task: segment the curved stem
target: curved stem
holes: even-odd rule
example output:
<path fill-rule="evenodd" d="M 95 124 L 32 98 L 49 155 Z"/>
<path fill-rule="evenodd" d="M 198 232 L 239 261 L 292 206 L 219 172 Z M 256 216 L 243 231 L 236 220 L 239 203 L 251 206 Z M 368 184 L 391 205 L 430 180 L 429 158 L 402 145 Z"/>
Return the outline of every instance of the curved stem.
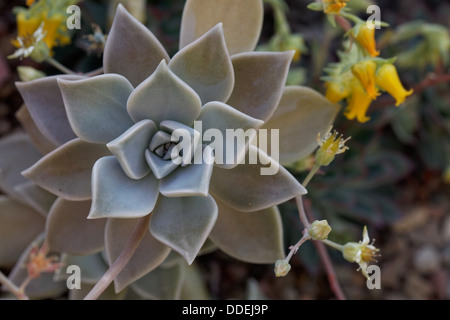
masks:
<path fill-rule="evenodd" d="M 346 300 L 346 298 L 342 290 L 335 272 L 332 263 L 325 246 L 321 241 L 314 241 L 314 244 L 320 256 L 326 270 L 326 271 L 328 278 L 329 283 L 332 290 L 336 296 L 338 300 Z"/>
<path fill-rule="evenodd" d="M 315 247 L 324 265 L 327 274 L 331 289 L 339 300 L 347 300 L 341 288 L 337 277 L 334 270 L 332 263 L 325 246 L 321 241 L 313 241 Z M 301 196 L 296 197 L 297 205 L 301 220 L 305 227 L 309 228 L 310 224 L 304 208 L 303 203 Z"/>
<path fill-rule="evenodd" d="M 290 247 L 290 251 L 288 255 L 285 259 L 285 261 L 289 262 L 292 257 L 298 250 L 302 244 L 312 238 L 307 234 L 309 233 L 305 233 L 304 235 L 295 245 Z"/>
<path fill-rule="evenodd" d="M 315 164 L 308 174 L 307 176 L 302 183 L 303 187 L 307 188 L 306 187 L 310 181 L 314 176 L 320 168 L 320 165 L 316 164 Z"/>
<path fill-rule="evenodd" d="M 51 57 L 48 57 L 45 61 L 47 62 L 60 71 L 66 74 L 77 74 L 77 73 L 71 70 L 60 63 Z"/>
<path fill-rule="evenodd" d="M 104 70 L 103 71 L 103 67 L 101 67 L 99 68 L 94 70 L 86 73 L 84 75 L 88 77 L 90 77 L 102 74 Z"/>
<path fill-rule="evenodd" d="M 305 229 L 309 229 L 310 227 L 310 223 L 305 212 L 303 203 L 302 196 L 297 196 L 296 198 L 296 202 L 299 213 L 299 217 L 305 228 Z"/>
<path fill-rule="evenodd" d="M 323 240 L 322 241 L 322 242 L 333 248 L 338 250 L 342 252 L 344 246 L 338 244 L 327 239 Z"/>
<path fill-rule="evenodd" d="M 107 288 L 113 281 L 123 269 L 130 260 L 134 254 L 142 240 L 144 236 L 147 229 L 150 217 L 150 214 L 149 214 L 143 218 L 138 223 L 135 229 L 127 242 L 118 257 L 94 287 L 86 296 L 83 300 L 94 300 L 98 298 Z"/>
<path fill-rule="evenodd" d="M 10 292 L 15 295 L 18 299 L 23 300 L 29 300 L 29 299 L 26 295 L 22 289 L 17 286 L 7 277 L 0 271 L 0 284 L 1 284 Z"/>

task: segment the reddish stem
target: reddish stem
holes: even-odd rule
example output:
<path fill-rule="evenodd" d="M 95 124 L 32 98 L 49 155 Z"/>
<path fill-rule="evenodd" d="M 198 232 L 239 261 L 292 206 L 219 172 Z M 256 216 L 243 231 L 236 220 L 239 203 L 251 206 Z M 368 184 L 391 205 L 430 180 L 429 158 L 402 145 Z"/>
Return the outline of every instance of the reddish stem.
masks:
<path fill-rule="evenodd" d="M 338 300 L 347 300 L 342 290 L 335 272 L 332 263 L 325 246 L 321 241 L 313 241 L 313 242 L 325 268 L 328 278 L 331 289 L 336 296 Z M 306 213 L 302 202 L 300 197 L 296 197 L 297 204 L 301 219 L 307 229 L 310 225 L 309 221 L 313 220 L 311 213 Z M 310 217 L 308 222 L 308 220 L 307 215 Z"/>
<path fill-rule="evenodd" d="M 122 251 L 118 257 L 102 277 L 84 299 L 85 300 L 95 300 L 102 294 L 118 275 L 123 269 L 130 260 L 139 246 L 143 238 L 148 227 L 149 220 L 151 215 L 149 214 L 140 220 L 135 228 L 135 229 L 122 250 Z"/>

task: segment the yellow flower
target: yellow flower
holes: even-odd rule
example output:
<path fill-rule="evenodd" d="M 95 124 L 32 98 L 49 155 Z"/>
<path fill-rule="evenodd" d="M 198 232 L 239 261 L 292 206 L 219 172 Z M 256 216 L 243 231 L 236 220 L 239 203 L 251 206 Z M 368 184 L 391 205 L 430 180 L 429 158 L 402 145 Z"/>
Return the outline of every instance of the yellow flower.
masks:
<path fill-rule="evenodd" d="M 373 99 L 368 95 L 359 81 L 355 79 L 355 80 L 351 82 L 351 95 L 347 99 L 347 106 L 344 115 L 348 120 L 352 120 L 356 118 L 360 123 L 366 122 L 371 119 L 366 116 L 367 111 Z"/>
<path fill-rule="evenodd" d="M 363 23 L 360 27 L 358 32 L 356 36 L 356 40 L 365 48 L 371 57 L 375 57 L 379 56 L 380 52 L 376 50 L 375 32 L 375 28 L 369 28 L 366 23 Z"/>
<path fill-rule="evenodd" d="M 338 134 L 335 130 L 332 134 L 331 131 L 331 126 L 325 137 L 321 139 L 319 133 L 317 137 L 317 141 L 319 145 L 319 148 L 316 153 L 316 163 L 321 166 L 328 166 L 334 159 L 336 154 L 340 154 L 349 149 L 345 144 L 350 138 L 344 139 L 342 135 L 338 136 Z"/>
<path fill-rule="evenodd" d="M 62 46 L 70 43 L 71 42 L 66 24 L 66 17 L 64 12 L 56 12 L 50 15 L 49 12 L 51 12 L 50 8 L 42 11 L 36 12 L 33 11 L 34 6 L 27 11 L 25 10 L 19 12 L 16 17 L 18 38 L 25 38 L 30 36 L 37 30 L 40 25 L 43 25 L 43 32 L 45 35 L 43 41 L 47 46 L 50 51 L 57 46 Z M 20 44 L 16 41 L 13 41 L 13 45 L 19 48 Z"/>
<path fill-rule="evenodd" d="M 44 43 L 42 42 L 45 35 L 43 32 L 43 25 L 39 26 L 33 33 L 22 37 L 19 37 L 14 41 L 18 44 L 15 44 L 18 49 L 11 55 L 7 57 L 10 59 L 28 57 L 31 55 L 38 60 L 43 60 L 48 54 L 48 49 Z"/>
<path fill-rule="evenodd" d="M 375 78 L 375 74 L 377 67 L 376 63 L 371 60 L 364 60 L 353 65 L 351 70 L 353 74 L 360 82 L 363 86 L 367 94 L 371 99 L 375 100 L 379 94 L 376 87 Z"/>
<path fill-rule="evenodd" d="M 342 86 L 341 83 L 336 82 L 332 81 L 334 82 L 326 82 L 325 85 L 326 89 L 325 96 L 327 99 L 333 103 L 336 103 L 340 101 L 348 96 L 349 92 L 348 88 L 346 86 Z"/>
<path fill-rule="evenodd" d="M 363 232 L 363 240 L 357 243 L 355 242 L 350 242 L 344 245 L 342 250 L 343 256 L 346 260 L 350 262 L 354 262 L 358 263 L 361 270 L 363 274 L 367 279 L 368 276 L 367 271 L 368 263 L 372 261 L 376 261 L 375 258 L 378 255 L 379 249 L 373 246 L 373 242 L 369 244 L 370 240 L 368 234 L 367 228 L 365 225 Z"/>
<path fill-rule="evenodd" d="M 344 8 L 349 0 L 323 0 L 324 9 L 324 13 L 329 14 L 327 13 L 339 14 L 341 9 Z"/>
<path fill-rule="evenodd" d="M 390 64 L 385 64 L 380 67 L 375 77 L 376 83 L 380 88 L 386 91 L 393 97 L 396 99 L 396 106 L 397 106 L 404 102 L 406 97 L 413 93 L 412 89 L 408 91 L 404 88 L 400 80 L 396 69 L 394 65 Z"/>

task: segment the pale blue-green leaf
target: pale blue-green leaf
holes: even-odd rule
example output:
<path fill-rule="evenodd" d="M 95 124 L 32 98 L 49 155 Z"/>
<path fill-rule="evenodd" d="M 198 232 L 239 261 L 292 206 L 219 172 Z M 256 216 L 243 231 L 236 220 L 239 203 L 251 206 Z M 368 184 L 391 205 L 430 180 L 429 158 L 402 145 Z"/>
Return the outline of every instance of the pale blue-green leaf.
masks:
<path fill-rule="evenodd" d="M 70 124 L 72 128 L 78 137 L 88 142 L 97 143 L 106 143 L 116 138 L 134 124 L 127 112 L 126 105 L 129 96 L 133 90 L 133 86 L 122 76 L 114 74 L 106 74 L 76 81 L 62 80 L 58 80 Z"/>
<path fill-rule="evenodd" d="M 213 148 L 215 153 L 215 164 L 220 167 L 225 168 L 232 168 L 238 165 L 242 161 L 245 156 L 250 140 L 256 136 L 256 129 L 263 125 L 263 121 L 251 117 L 241 112 L 226 104 L 219 102 L 210 102 L 204 106 L 200 115 L 194 127 L 201 127 L 201 132 L 203 132 L 203 143 Z"/>
<path fill-rule="evenodd" d="M 54 150 L 58 146 L 53 143 L 46 137 L 42 133 L 37 126 L 30 113 L 28 108 L 23 104 L 15 114 L 15 116 L 22 126 L 36 147 L 42 154 L 46 154 Z M 72 132 L 72 136 L 75 137 L 75 136 Z"/>
<path fill-rule="evenodd" d="M 169 159 L 170 160 L 165 160 L 160 157 L 154 153 L 149 151 L 150 150 L 146 150 L 145 153 L 145 158 L 148 164 L 151 169 L 152 173 L 157 179 L 161 179 L 165 177 L 176 169 L 178 168 L 179 164 L 176 163 Z"/>
<path fill-rule="evenodd" d="M 306 189 L 284 168 L 266 154 L 257 148 L 251 145 L 248 153 L 243 163 L 232 169 L 215 168 L 212 175 L 210 187 L 210 192 L 216 197 L 226 204 L 240 211 L 248 212 L 262 210 L 280 204 L 293 198 L 307 193 Z"/>
<path fill-rule="evenodd" d="M 40 187 L 33 182 L 29 181 L 18 185 L 14 189 L 15 193 L 21 198 L 21 200 L 40 213 L 43 217 L 47 217 L 49 211 L 51 207 L 55 201 L 57 197 L 55 195 Z"/>
<path fill-rule="evenodd" d="M 219 210 L 219 216 L 210 236 L 211 240 L 225 253 L 239 260 L 250 263 L 274 263 L 276 260 L 284 258 L 283 237 L 281 218 L 277 207 L 273 207 L 259 211 L 253 212 L 241 212 L 230 207 L 216 198 L 216 200 Z"/>
<path fill-rule="evenodd" d="M 31 299 L 39 300 L 46 299 L 58 298 L 67 291 L 66 281 L 54 281 L 54 273 L 42 273 L 39 277 L 30 282 L 26 287 L 25 294 Z M 8 276 L 11 281 L 19 287 L 27 277 L 27 270 L 24 266 L 28 260 L 31 249 L 37 245 L 41 246 L 44 239 L 44 233 L 42 233 L 36 237 L 23 252 L 18 261 Z"/>
<path fill-rule="evenodd" d="M 206 197 L 209 193 L 209 185 L 214 163 L 214 158 L 213 151 L 208 145 L 203 148 L 199 149 L 200 155 L 197 163 L 195 156 L 191 164 L 185 165 L 187 166 L 177 168 L 174 173 L 163 178 L 160 183 L 160 190 L 161 194 L 167 197 L 201 196 Z"/>
<path fill-rule="evenodd" d="M 203 270 L 201 270 L 195 262 L 189 266 L 185 266 L 185 275 L 182 287 L 181 295 L 180 300 L 211 300 L 210 291 L 208 287 L 209 285 L 205 280 Z"/>
<path fill-rule="evenodd" d="M 278 146 L 279 160 L 281 164 L 288 164 L 302 159 L 311 154 L 317 146 L 317 136 L 319 132 L 323 137 L 332 124 L 340 109 L 340 105 L 332 103 L 321 94 L 311 88 L 299 86 L 288 86 L 284 90 L 281 100 L 273 116 L 265 123 L 261 129 L 272 130 L 279 130 Z M 268 139 L 268 148 L 265 150 L 272 150 L 272 145 Z M 269 152 L 268 153 L 273 156 L 273 153 Z"/>
<path fill-rule="evenodd" d="M 277 107 L 282 95 L 290 65 L 294 51 L 289 51 L 285 52 L 258 52 L 244 53 L 233 56 L 232 59 L 235 75 L 235 84 L 233 93 L 226 103 L 242 112 L 255 118 L 267 121 L 272 115 Z"/>
<path fill-rule="evenodd" d="M 153 236 L 182 255 L 189 265 L 192 263 L 206 240 L 217 219 L 217 206 L 211 196 L 205 197 L 195 197 L 169 198 L 161 196 L 156 206 L 150 221 L 150 231 Z"/>
<path fill-rule="evenodd" d="M 30 207 L 8 198 L 5 196 L 0 196 L 0 267 L 9 268 L 13 266 L 19 258 L 22 252 L 26 249 L 30 242 L 44 230 L 45 224 L 45 219 L 36 211 Z"/>
<path fill-rule="evenodd" d="M 217 24 L 222 22 L 224 26 L 224 33 L 228 49 L 231 54 L 254 50 L 258 42 L 262 27 L 263 21 L 264 9 L 262 0 L 229 0 L 225 1 L 221 0 L 188 0 L 185 5 L 182 17 L 180 37 L 180 49 L 191 43 Z"/>
<path fill-rule="evenodd" d="M 31 167 L 22 172 L 23 175 L 36 183 L 43 188 L 59 196 L 68 200 L 79 201 L 91 199 L 91 176 L 94 163 L 100 158 L 104 156 L 110 155 L 110 151 L 104 145 L 85 142 L 80 139 L 73 139 L 45 156 Z"/>
<path fill-rule="evenodd" d="M 46 138 L 54 145 L 61 145 L 76 137 L 69 123 L 60 90 L 56 79 L 76 80 L 85 78 L 83 76 L 69 75 L 59 75 L 46 77 L 26 82 L 17 82 L 16 85 L 37 127 Z"/>
<path fill-rule="evenodd" d="M 203 105 L 211 101 L 217 101 L 226 102 L 230 96 L 234 85 L 234 76 L 233 67 L 227 49 L 223 33 L 222 24 L 218 24 L 200 38 L 186 46 L 173 57 L 169 64 L 170 69 L 191 87 L 200 97 Z"/>
<path fill-rule="evenodd" d="M 149 231 L 147 230 L 140 244 L 130 260 L 114 281 L 116 292 L 119 292 L 128 285 L 159 266 L 169 254 L 170 248 L 163 244 L 153 237 Z M 122 251 L 125 245 L 135 229 L 138 223 L 144 218 L 138 219 L 109 219 L 106 226 L 105 239 L 106 251 L 110 265 L 115 261 Z"/>
<path fill-rule="evenodd" d="M 154 72 L 159 63 L 164 59 L 168 62 L 170 58 L 158 39 L 141 23 L 137 20 L 119 3 L 114 20 L 105 45 L 103 62 L 105 73 L 114 73 L 122 75 L 126 77 L 135 88 L 138 85 Z"/>
<path fill-rule="evenodd" d="M 180 263 L 168 268 L 159 267 L 132 283 L 131 287 L 137 294 L 146 299 L 159 300 L 177 300 L 180 298 L 181 290 L 185 274 L 185 268 L 183 264 Z"/>
<path fill-rule="evenodd" d="M 94 253 L 96 254 L 82 255 L 76 255 L 62 254 L 60 261 L 62 263 L 67 267 L 72 265 L 80 267 L 80 272 L 82 287 L 87 284 L 95 285 L 109 268 L 101 253 Z M 55 274 L 54 280 L 65 281 L 70 277 L 73 276 L 73 273 L 67 273 L 65 268 L 61 268 Z"/>
<path fill-rule="evenodd" d="M 176 264 L 181 263 L 179 262 L 185 263 L 184 259 L 183 258 L 178 252 L 171 250 L 170 254 L 168 256 L 163 262 L 161 266 L 166 268 L 174 266 Z M 217 246 L 208 238 L 203 245 L 199 252 L 197 256 L 208 254 L 216 250 L 217 250 Z"/>
<path fill-rule="evenodd" d="M 151 139 L 156 132 L 157 128 L 154 122 L 150 120 L 141 120 L 117 138 L 107 144 L 107 146 L 111 152 L 115 155 L 125 173 L 132 179 L 141 179 L 147 175 L 150 171 L 150 168 L 145 159 L 145 152 L 149 147 Z"/>
<path fill-rule="evenodd" d="M 161 264 L 160 267 L 169 268 L 181 263 L 185 263 L 183 258 L 178 252 L 171 250 L 169 254 L 166 258 Z"/>
<path fill-rule="evenodd" d="M 32 165 L 42 157 L 40 153 L 33 144 L 28 136 L 23 133 L 16 133 L 0 139 L 0 188 L 3 192 L 20 200 L 20 196 L 17 195 L 14 188 L 18 185 L 28 181 L 26 178 L 21 175 L 21 171 Z"/>
<path fill-rule="evenodd" d="M 163 59 L 153 74 L 144 81 L 134 90 L 129 99 L 127 108 L 130 115 L 135 122 L 145 119 L 151 119 L 158 125 L 165 120 L 170 120 L 186 124 L 191 125 L 201 111 L 201 103 L 200 98 L 197 93 L 168 68 L 167 64 Z"/>
<path fill-rule="evenodd" d="M 102 218 L 135 218 L 142 217 L 152 212 L 157 200 L 159 193 L 159 183 L 151 173 L 143 178 L 138 180 L 131 179 L 127 176 L 114 156 L 100 158 L 93 167 L 92 182 L 92 206 L 89 215 L 89 219 Z"/>
<path fill-rule="evenodd" d="M 49 213 L 46 223 L 46 240 L 51 251 L 62 252 L 70 254 L 83 255 L 95 253 L 101 251 L 104 247 L 104 234 L 106 219 L 91 220 L 87 219 L 91 205 L 91 201 L 70 201 L 59 198 L 52 207 Z"/>

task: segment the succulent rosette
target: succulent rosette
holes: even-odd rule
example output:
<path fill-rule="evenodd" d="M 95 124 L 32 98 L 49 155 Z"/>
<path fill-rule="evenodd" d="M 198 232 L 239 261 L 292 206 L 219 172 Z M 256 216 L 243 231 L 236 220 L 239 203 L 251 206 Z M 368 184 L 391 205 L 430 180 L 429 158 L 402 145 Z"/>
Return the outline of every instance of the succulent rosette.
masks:
<path fill-rule="evenodd" d="M 311 153 L 317 145 L 316 138 L 318 131 L 324 134 L 336 115 L 339 107 L 328 102 L 323 96 L 307 88 L 284 86 L 293 52 L 254 52 L 262 26 L 263 5 L 261 0 L 187 0 L 184 10 L 181 27 L 179 51 L 171 58 L 153 34 L 119 4 L 105 47 L 103 60 L 104 74 L 92 77 L 55 76 L 17 84 L 34 122 L 45 137 L 58 147 L 22 173 L 45 189 L 59 196 L 49 213 L 47 224 L 47 241 L 52 248 L 71 254 L 95 253 L 105 248 L 110 263 L 116 259 L 139 221 L 151 214 L 147 232 L 133 257 L 115 281 L 117 291 L 160 265 L 173 249 L 191 264 L 209 238 L 222 251 L 240 260 L 256 263 L 271 263 L 284 256 L 281 221 L 277 205 L 307 192 L 298 181 L 265 152 L 249 142 L 230 145 L 228 141 L 221 144 L 202 133 L 212 129 L 226 137 L 228 130 L 279 129 L 280 163 L 289 163 Z M 274 164 L 278 169 L 275 174 L 261 176 L 261 169 Z M 253 164 L 245 158 L 250 152 L 258 155 L 259 163 Z M 218 161 L 218 154 L 231 154 L 232 162 Z M 202 162 L 193 161 L 196 153 L 201 155 Z M 91 221 L 107 221 L 93 226 Z M 84 214 L 86 206 L 89 210 L 88 220 Z"/>

